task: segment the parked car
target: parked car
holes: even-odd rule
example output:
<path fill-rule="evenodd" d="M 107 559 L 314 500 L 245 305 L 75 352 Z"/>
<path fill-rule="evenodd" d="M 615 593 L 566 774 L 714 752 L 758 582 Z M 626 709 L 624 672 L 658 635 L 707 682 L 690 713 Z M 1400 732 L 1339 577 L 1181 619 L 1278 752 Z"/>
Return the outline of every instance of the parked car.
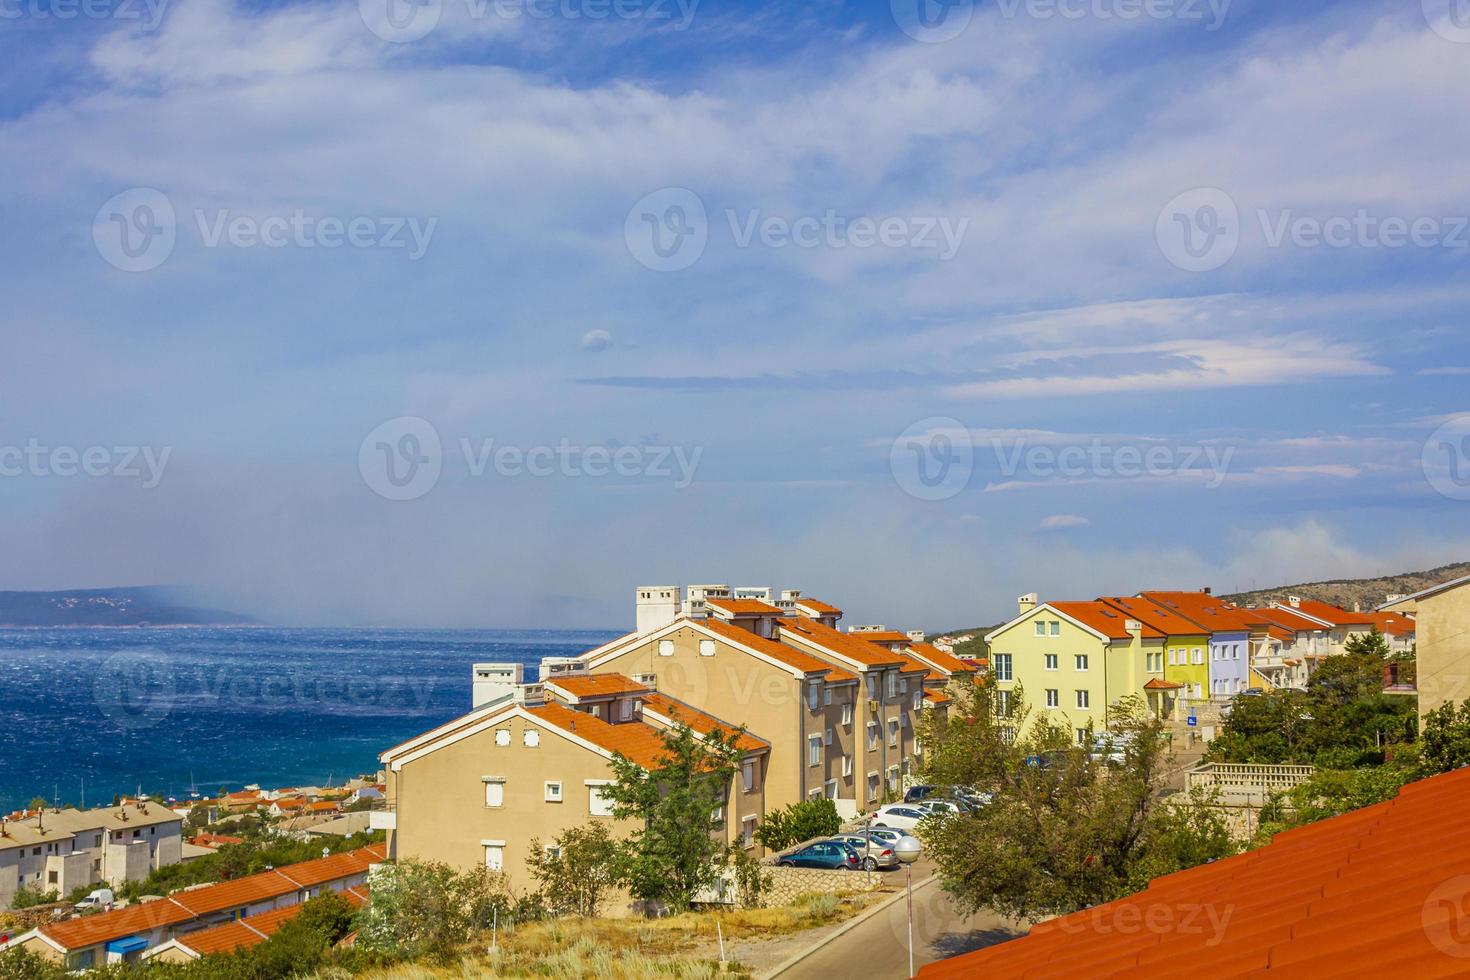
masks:
<path fill-rule="evenodd" d="M 931 815 L 928 811 L 915 804 L 899 804 L 882 805 L 873 815 L 873 823 L 875 827 L 893 827 L 904 830 L 913 830 L 918 827 L 919 823 Z"/>
<path fill-rule="evenodd" d="M 928 785 L 912 785 L 906 791 L 904 797 L 904 802 L 909 803 L 913 803 L 921 801 L 934 794 L 938 791 L 939 787 Z"/>
<path fill-rule="evenodd" d="M 856 851 L 862 863 L 863 869 L 869 871 L 897 867 L 899 862 L 892 845 L 875 838 L 870 838 L 860 833 L 838 835 L 830 840 L 845 844 Z"/>
<path fill-rule="evenodd" d="M 75 911 L 96 910 L 102 910 L 113 907 L 115 900 L 113 890 L 106 888 L 100 888 L 93 891 L 74 906 Z"/>
<path fill-rule="evenodd" d="M 779 858 L 776 864 L 780 866 L 814 868 L 832 870 L 858 870 L 862 865 L 857 851 L 846 844 L 834 841 L 823 841 L 808 845 Z"/>
<path fill-rule="evenodd" d="M 881 841 L 885 846 L 892 847 L 905 837 L 914 837 L 908 831 L 896 828 L 877 826 L 872 826 L 858 833 L 867 836 L 876 841 Z"/>

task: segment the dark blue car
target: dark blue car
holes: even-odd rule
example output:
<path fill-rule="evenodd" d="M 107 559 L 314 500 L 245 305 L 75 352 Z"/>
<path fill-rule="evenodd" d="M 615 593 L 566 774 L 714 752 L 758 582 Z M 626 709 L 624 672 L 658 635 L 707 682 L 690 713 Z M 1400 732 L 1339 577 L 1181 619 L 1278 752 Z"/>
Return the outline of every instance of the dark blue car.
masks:
<path fill-rule="evenodd" d="M 858 870 L 861 862 L 857 852 L 849 846 L 836 842 L 829 841 L 811 844 L 778 859 L 778 865 L 785 866 L 837 870 Z"/>

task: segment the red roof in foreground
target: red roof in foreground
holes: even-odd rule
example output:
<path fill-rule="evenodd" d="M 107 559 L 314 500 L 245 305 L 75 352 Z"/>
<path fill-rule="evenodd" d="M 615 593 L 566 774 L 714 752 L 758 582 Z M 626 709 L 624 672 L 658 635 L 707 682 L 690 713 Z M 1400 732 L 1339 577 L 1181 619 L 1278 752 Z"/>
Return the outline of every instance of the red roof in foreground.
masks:
<path fill-rule="evenodd" d="M 1025 937 L 928 966 L 921 971 L 922 980 L 962 977 L 1149 978 L 1207 976 L 1212 980 L 1265 972 L 1301 980 L 1357 976 L 1433 978 L 1470 975 L 1470 843 L 1465 814 L 1470 805 L 1469 768 L 1407 785 L 1394 800 L 1279 834 L 1264 848 L 1153 880 L 1145 891 L 1121 900 L 1036 924 Z"/>

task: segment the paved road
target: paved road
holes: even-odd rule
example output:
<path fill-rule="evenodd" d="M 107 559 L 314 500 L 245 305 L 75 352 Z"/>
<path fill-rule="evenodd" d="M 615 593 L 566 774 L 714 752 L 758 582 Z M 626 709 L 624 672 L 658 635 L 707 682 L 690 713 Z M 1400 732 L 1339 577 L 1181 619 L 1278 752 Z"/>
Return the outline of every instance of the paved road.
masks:
<path fill-rule="evenodd" d="M 860 976 L 868 980 L 892 980 L 908 976 L 906 905 L 902 898 L 780 974 L 781 980 L 816 978 L 823 980 Z M 915 887 L 913 896 L 915 967 L 1008 939 L 1015 935 L 1007 921 L 986 913 L 967 918 L 960 916 L 936 879 Z M 921 865 L 914 870 L 916 883 L 933 872 Z"/>

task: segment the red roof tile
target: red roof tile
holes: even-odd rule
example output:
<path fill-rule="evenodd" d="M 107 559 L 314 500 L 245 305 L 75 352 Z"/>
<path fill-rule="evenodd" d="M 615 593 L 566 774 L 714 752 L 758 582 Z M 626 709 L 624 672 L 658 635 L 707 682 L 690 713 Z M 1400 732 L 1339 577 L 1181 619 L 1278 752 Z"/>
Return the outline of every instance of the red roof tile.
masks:
<path fill-rule="evenodd" d="M 976 670 L 975 662 L 963 660 L 926 642 L 912 642 L 907 645 L 910 652 L 925 661 L 948 673 L 972 673 Z"/>
<path fill-rule="evenodd" d="M 603 697 L 625 694 L 642 693 L 651 690 L 648 685 L 618 673 L 606 673 L 608 674 L 562 675 L 546 681 L 545 685 L 569 696 L 574 700 Z"/>
<path fill-rule="evenodd" d="M 276 932 L 286 922 L 294 918 L 304 907 L 300 904 L 296 904 L 214 927 L 178 936 L 180 944 L 201 955 L 233 951 L 257 945 Z M 363 898 L 355 892 L 348 890 L 340 893 L 354 908 L 363 905 Z"/>
<path fill-rule="evenodd" d="M 1301 598 L 1294 605 L 1290 601 L 1281 604 L 1293 610 L 1297 610 L 1308 616 L 1340 626 L 1367 626 L 1373 624 L 1368 614 L 1351 612 L 1331 604 L 1305 598 Z"/>
<path fill-rule="evenodd" d="M 1145 598 L 1135 597 L 1103 597 L 1098 600 L 1107 604 L 1169 636 L 1207 635 L 1207 631 L 1197 624 L 1174 611 Z"/>
<path fill-rule="evenodd" d="M 844 633 L 811 619 L 781 619 L 780 627 L 783 634 L 789 633 L 824 650 L 866 667 L 881 666 L 898 666 L 904 663 L 904 658 L 877 644 L 862 639 L 863 634 Z"/>
<path fill-rule="evenodd" d="M 1209 632 L 1247 632 L 1255 625 L 1265 626 L 1267 621 L 1255 610 L 1242 609 L 1204 592 L 1172 591 L 1144 591 L 1140 596 L 1168 609 L 1199 625 Z"/>
<path fill-rule="evenodd" d="M 782 610 L 763 601 L 752 599 L 739 599 L 711 598 L 705 600 L 707 606 L 732 616 L 783 616 Z"/>
<path fill-rule="evenodd" d="M 1362 614 L 1383 634 L 1397 637 L 1414 636 L 1416 632 L 1416 621 L 1398 613 L 1386 612 L 1371 612 Z"/>
<path fill-rule="evenodd" d="M 740 644 L 807 674 L 827 671 L 829 681 L 855 680 L 854 674 L 794 647 L 761 637 L 747 630 L 713 619 L 698 621 L 700 627 L 708 630 L 731 642 Z"/>
<path fill-rule="evenodd" d="M 1470 839 L 1466 839 L 1463 814 L 1470 806 L 1469 768 L 1407 785 L 1394 800 L 1279 834 L 1264 848 L 1154 880 L 1144 891 L 1120 900 L 1036 924 L 1025 937 L 924 967 L 921 980 L 978 976 L 1175 978 L 1198 973 L 1224 977 L 1266 972 L 1294 978 L 1357 975 L 1432 977 L 1470 976 L 1470 942 L 1464 935 L 1464 908 L 1470 908 Z"/>
<path fill-rule="evenodd" d="M 1142 628 L 1141 637 L 1147 639 L 1159 639 L 1165 635 L 1149 624 L 1100 601 L 1066 601 L 1046 603 L 1050 607 L 1113 640 L 1126 640 L 1131 637 L 1125 626 L 1129 618 L 1139 622 Z"/>
<path fill-rule="evenodd" d="M 803 597 L 794 601 L 797 609 L 806 609 L 823 616 L 841 616 L 843 612 L 841 608 L 810 597 Z"/>
<path fill-rule="evenodd" d="M 586 713 L 576 711 L 561 705 L 550 703 L 525 709 L 532 715 L 548 725 L 589 742 L 609 752 L 617 753 L 646 768 L 655 768 L 664 756 L 663 740 L 658 731 L 651 726 L 636 721 L 612 724 Z"/>
<path fill-rule="evenodd" d="M 717 718 L 663 694 L 655 693 L 643 698 L 645 711 L 650 711 L 677 724 L 683 723 L 701 736 L 717 730 L 726 734 L 735 730 L 735 726 L 726 723 Z M 758 752 L 770 748 L 770 743 L 745 731 L 736 744 L 744 752 Z"/>

